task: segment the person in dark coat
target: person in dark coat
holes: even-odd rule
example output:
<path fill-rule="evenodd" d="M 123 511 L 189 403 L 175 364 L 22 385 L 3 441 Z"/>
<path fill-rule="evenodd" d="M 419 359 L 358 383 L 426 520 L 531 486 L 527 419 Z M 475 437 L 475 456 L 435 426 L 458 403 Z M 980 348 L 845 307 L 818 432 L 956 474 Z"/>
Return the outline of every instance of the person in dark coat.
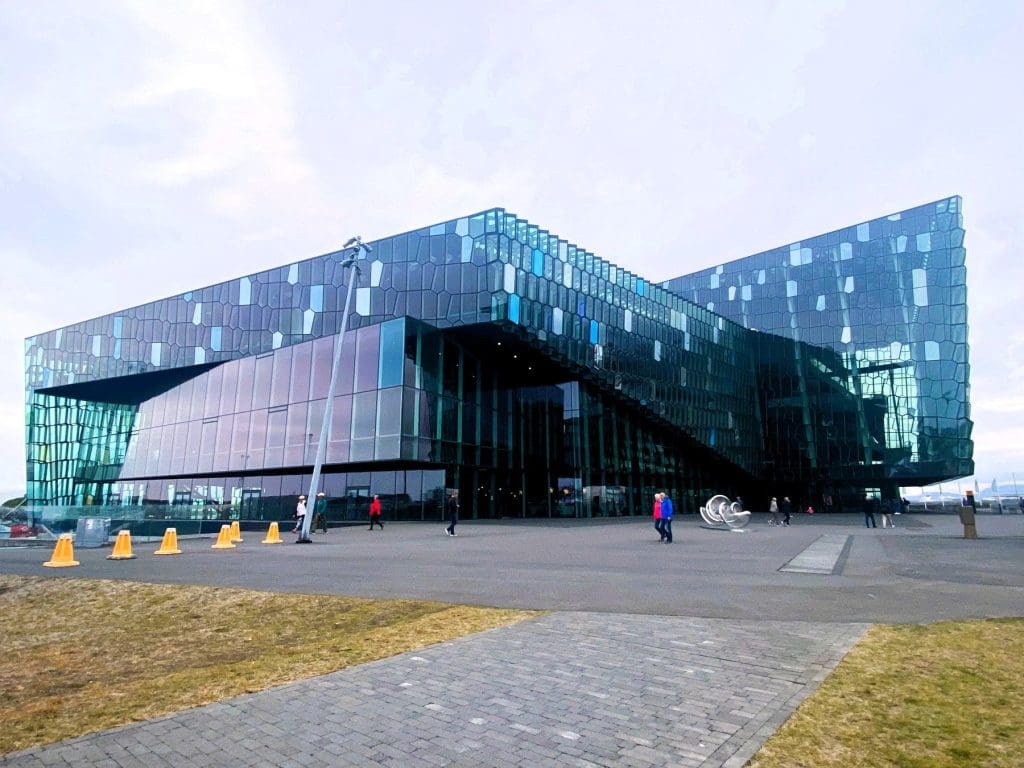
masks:
<path fill-rule="evenodd" d="M 662 524 L 661 532 L 665 538 L 665 543 L 672 543 L 672 532 L 673 504 L 667 493 L 661 492 L 661 504 L 660 508 Z"/>
<path fill-rule="evenodd" d="M 867 500 L 866 500 L 864 508 L 865 522 L 865 527 L 877 528 L 875 517 L 876 508 L 880 505 L 877 498 L 872 498 Z"/>
<path fill-rule="evenodd" d="M 792 512 L 792 503 L 788 496 L 783 498 L 781 505 L 781 510 L 783 517 L 783 526 L 789 526 Z"/>
<path fill-rule="evenodd" d="M 327 503 L 324 492 L 319 492 L 314 505 L 314 515 L 311 528 L 315 528 L 319 527 L 324 535 L 327 533 L 327 519 L 326 517 Z"/>
<path fill-rule="evenodd" d="M 456 536 L 455 528 L 458 521 L 459 510 L 458 491 L 453 491 L 447 500 L 445 509 L 449 520 L 449 524 L 445 530 L 447 536 Z"/>

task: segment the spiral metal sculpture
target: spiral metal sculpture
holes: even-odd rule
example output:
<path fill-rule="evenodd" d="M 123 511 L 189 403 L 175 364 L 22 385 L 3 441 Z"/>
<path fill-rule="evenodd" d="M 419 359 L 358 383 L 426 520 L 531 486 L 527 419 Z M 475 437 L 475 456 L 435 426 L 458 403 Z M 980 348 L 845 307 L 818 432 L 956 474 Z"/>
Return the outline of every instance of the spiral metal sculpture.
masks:
<path fill-rule="evenodd" d="M 740 502 L 731 502 L 727 496 L 721 495 L 715 495 L 708 501 L 707 505 L 700 508 L 700 514 L 706 523 L 713 526 L 720 526 L 724 525 L 731 529 L 743 529 L 749 521 L 751 512 L 743 510 Z"/>

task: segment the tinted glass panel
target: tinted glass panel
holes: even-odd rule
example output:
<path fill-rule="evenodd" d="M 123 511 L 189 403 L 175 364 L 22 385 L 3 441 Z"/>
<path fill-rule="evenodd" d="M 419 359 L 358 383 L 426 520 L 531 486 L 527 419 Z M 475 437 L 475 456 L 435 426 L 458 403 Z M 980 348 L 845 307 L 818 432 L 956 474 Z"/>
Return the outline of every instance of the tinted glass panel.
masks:
<path fill-rule="evenodd" d="M 313 344 L 312 376 L 310 398 L 315 399 L 325 398 L 329 387 L 334 350 L 333 345 L 336 337 L 331 337 L 317 339 Z"/>
<path fill-rule="evenodd" d="M 255 373 L 252 406 L 253 410 L 257 409 L 266 408 L 269 404 L 274 361 L 273 356 L 267 355 L 256 359 L 255 364 Z"/>
<path fill-rule="evenodd" d="M 395 386 L 402 383 L 404 363 L 405 326 L 403 321 L 399 320 L 385 323 L 380 326 L 380 349 L 379 388 L 385 388 Z"/>
<path fill-rule="evenodd" d="M 377 435 L 382 437 L 400 434 L 402 421 L 402 387 L 395 387 L 390 389 L 379 391 L 379 397 Z"/>
<path fill-rule="evenodd" d="M 372 391 L 356 394 L 353 399 L 352 438 L 366 438 L 373 437 L 375 429 L 377 392 Z"/>
<path fill-rule="evenodd" d="M 293 403 L 309 400 L 311 366 L 312 346 L 311 342 L 298 345 L 294 348 L 290 378 L 289 402 Z"/>
<path fill-rule="evenodd" d="M 254 378 L 256 363 L 256 359 L 251 357 L 246 357 L 238 362 L 238 375 L 236 391 L 235 412 L 242 412 L 252 409 Z"/>
<path fill-rule="evenodd" d="M 270 406 L 284 405 L 288 402 L 289 382 L 291 370 L 292 348 L 285 348 L 277 352 L 273 358 L 273 367 Z"/>
<path fill-rule="evenodd" d="M 356 368 L 356 392 L 365 392 L 376 388 L 378 379 L 378 367 L 380 336 L 380 326 L 372 326 L 367 328 L 360 329 L 357 335 Z"/>

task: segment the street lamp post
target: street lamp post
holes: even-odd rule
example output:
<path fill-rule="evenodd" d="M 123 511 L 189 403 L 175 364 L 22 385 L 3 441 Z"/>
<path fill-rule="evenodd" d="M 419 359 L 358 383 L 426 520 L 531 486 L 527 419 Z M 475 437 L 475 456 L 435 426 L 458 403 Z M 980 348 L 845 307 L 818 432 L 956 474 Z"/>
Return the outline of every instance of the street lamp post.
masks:
<path fill-rule="evenodd" d="M 372 248 L 362 242 L 360 236 L 352 237 L 342 249 L 353 248 L 353 253 L 339 265 L 342 270 L 349 268 L 349 277 L 345 304 L 333 361 L 331 376 L 310 487 L 306 499 L 312 508 L 308 507 L 296 543 L 313 543 L 308 534 L 315 512 L 316 496 L 321 474 L 322 466 L 325 458 L 329 432 L 332 418 L 337 377 L 341 359 L 353 288 L 361 272 L 357 261 L 363 252 L 372 252 Z"/>

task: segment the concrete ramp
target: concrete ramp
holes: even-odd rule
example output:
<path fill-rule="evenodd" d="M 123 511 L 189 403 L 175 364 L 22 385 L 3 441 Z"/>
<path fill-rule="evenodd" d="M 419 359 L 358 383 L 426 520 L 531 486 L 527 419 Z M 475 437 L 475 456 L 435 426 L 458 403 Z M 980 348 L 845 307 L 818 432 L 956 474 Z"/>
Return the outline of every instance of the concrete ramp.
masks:
<path fill-rule="evenodd" d="M 847 548 L 851 537 L 844 534 L 824 534 L 782 567 L 779 571 L 786 572 L 825 575 L 830 575 L 836 572 L 837 565 L 841 557 Z"/>

